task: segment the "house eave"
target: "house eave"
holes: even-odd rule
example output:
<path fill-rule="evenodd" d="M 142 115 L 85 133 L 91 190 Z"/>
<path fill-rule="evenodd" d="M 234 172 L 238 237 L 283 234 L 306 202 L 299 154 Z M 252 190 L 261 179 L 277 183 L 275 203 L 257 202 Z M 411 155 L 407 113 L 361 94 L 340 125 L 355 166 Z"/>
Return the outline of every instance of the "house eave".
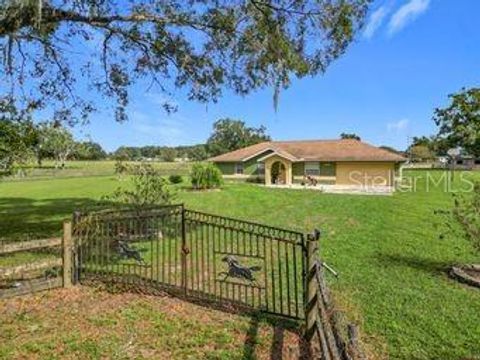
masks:
<path fill-rule="evenodd" d="M 300 159 L 294 157 L 290 155 L 291 156 L 275 151 L 263 157 L 258 159 L 257 162 L 261 162 L 273 156 L 278 156 L 282 158 L 286 159 L 292 162 L 297 162 L 302 161 L 304 160 Z"/>

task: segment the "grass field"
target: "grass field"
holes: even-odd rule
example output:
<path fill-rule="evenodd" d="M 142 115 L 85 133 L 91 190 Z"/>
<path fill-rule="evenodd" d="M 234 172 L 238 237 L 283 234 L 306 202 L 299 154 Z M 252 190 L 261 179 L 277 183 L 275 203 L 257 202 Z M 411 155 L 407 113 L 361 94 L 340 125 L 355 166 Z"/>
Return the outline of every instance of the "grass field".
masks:
<path fill-rule="evenodd" d="M 338 279 L 329 278 L 329 284 L 334 290 L 335 300 L 351 318 L 360 323 L 364 341 L 370 352 L 381 358 L 400 359 L 459 359 L 480 357 L 480 291 L 453 282 L 446 274 L 449 264 L 479 261 L 470 244 L 463 240 L 448 238 L 439 240 L 439 231 L 434 224 L 440 221 L 434 214 L 434 210 L 451 205 L 452 197 L 442 185 L 427 180 L 427 172 L 411 171 L 408 176 L 417 178 L 416 191 L 397 193 L 392 196 L 367 196 L 323 194 L 319 192 L 264 188 L 250 184 L 226 184 L 221 191 L 205 192 L 179 191 L 178 199 L 190 208 L 305 231 L 318 227 L 322 230 L 321 252 L 325 260 L 341 274 Z M 98 176 L 0 183 L 0 225 L 2 238 L 34 237 L 60 234 L 62 219 L 70 216 L 74 209 L 91 205 L 103 195 L 110 193 L 118 186 L 127 184 L 112 176 Z M 465 188 L 466 184 L 457 176 L 453 188 L 457 190 Z M 433 178 L 438 182 L 443 172 L 433 172 Z M 480 174 L 470 173 L 466 177 L 480 179 Z"/>
<path fill-rule="evenodd" d="M 55 162 L 47 160 L 43 162 L 42 167 L 39 167 L 33 164 L 22 167 L 14 171 L 13 175 L 3 181 L 22 181 L 34 179 L 48 179 L 53 177 L 60 178 L 94 176 L 111 176 L 115 174 L 115 165 L 116 161 L 68 161 L 63 169 L 59 168 L 55 168 Z M 190 163 L 172 162 L 149 162 L 153 166 L 162 171 L 167 175 L 174 174 L 187 175 L 190 168 Z M 138 164 L 138 162 L 130 162 L 128 161 L 123 164 Z"/>

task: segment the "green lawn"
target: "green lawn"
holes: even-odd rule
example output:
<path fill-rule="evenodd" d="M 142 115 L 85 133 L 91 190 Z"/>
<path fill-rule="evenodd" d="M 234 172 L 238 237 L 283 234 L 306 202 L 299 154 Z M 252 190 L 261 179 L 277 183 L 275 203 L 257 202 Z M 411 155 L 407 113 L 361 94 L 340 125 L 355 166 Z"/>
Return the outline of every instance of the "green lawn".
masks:
<path fill-rule="evenodd" d="M 445 192 L 442 185 L 435 186 L 430 180 L 427 192 L 426 172 L 410 172 L 409 176 L 422 177 L 417 182 L 417 190 L 388 196 L 335 195 L 311 191 L 268 189 L 250 184 L 226 184 L 223 190 L 208 192 L 179 191 L 179 201 L 185 202 L 189 208 L 305 231 L 318 227 L 322 230 L 321 252 L 325 260 L 341 274 L 338 279 L 329 278 L 329 284 L 334 290 L 335 299 L 351 318 L 360 322 L 364 340 L 369 349 L 381 357 L 388 355 L 390 359 L 449 359 L 478 358 L 480 354 L 480 291 L 453 282 L 445 273 L 451 263 L 479 261 L 470 244 L 460 239 L 438 239 L 439 230 L 433 225 L 439 221 L 433 211 L 451 204 L 451 194 Z M 69 216 L 74 209 L 89 206 L 122 183 L 112 176 L 103 176 L 0 183 L 0 238 L 34 237 L 61 234 L 61 219 Z M 468 185 L 457 176 L 454 189 L 464 189 Z M 480 179 L 480 174 L 469 173 L 467 177 Z M 437 180 L 443 173 L 435 172 L 434 176 Z"/>
<path fill-rule="evenodd" d="M 14 171 L 14 174 L 6 179 L 8 181 L 22 181 L 34 179 L 47 179 L 53 177 L 58 178 L 94 176 L 111 176 L 115 174 L 115 165 L 116 161 L 111 160 L 107 161 L 68 161 L 63 168 L 56 168 L 54 161 L 49 160 L 42 162 L 42 167 L 39 167 L 35 164 L 30 164 L 22 167 Z M 187 175 L 190 168 L 190 163 L 170 162 L 150 162 L 154 167 L 164 172 L 168 175 L 172 174 Z M 139 162 L 128 161 L 123 164 L 138 164 Z"/>

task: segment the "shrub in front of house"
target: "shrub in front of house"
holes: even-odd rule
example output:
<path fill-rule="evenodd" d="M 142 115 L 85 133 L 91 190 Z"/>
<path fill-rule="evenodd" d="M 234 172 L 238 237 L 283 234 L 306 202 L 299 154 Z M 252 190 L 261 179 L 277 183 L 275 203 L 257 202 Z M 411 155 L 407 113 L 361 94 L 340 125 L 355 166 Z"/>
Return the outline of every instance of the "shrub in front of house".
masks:
<path fill-rule="evenodd" d="M 171 174 L 168 179 L 171 184 L 179 184 L 183 182 L 183 179 L 181 175 L 175 174 Z"/>
<path fill-rule="evenodd" d="M 194 189 L 208 189 L 217 188 L 221 186 L 223 182 L 221 170 L 218 167 L 211 163 L 197 163 L 192 166 L 190 174 L 191 182 Z"/>

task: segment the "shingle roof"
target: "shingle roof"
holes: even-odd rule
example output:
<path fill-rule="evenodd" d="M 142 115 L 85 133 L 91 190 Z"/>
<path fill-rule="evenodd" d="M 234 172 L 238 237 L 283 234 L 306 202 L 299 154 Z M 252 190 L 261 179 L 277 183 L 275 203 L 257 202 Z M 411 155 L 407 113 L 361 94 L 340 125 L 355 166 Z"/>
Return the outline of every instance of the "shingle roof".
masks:
<path fill-rule="evenodd" d="M 211 158 L 209 160 L 215 162 L 239 162 L 256 155 L 260 155 L 269 150 L 276 152 L 280 155 L 288 156 L 298 161 L 381 161 L 402 162 L 407 160 L 400 155 L 394 153 L 354 139 L 342 139 L 340 140 L 317 140 L 295 141 L 273 141 L 260 143 Z"/>

